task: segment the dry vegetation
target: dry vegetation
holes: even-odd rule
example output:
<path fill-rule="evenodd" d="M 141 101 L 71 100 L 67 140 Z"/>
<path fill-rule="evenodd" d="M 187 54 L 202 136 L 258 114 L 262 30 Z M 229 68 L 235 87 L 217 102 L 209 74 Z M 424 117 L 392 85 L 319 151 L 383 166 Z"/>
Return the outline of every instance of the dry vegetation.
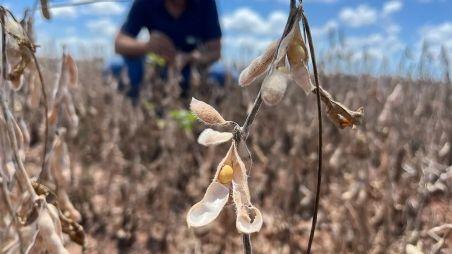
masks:
<path fill-rule="evenodd" d="M 195 123 L 193 131 L 183 127 L 170 111 L 183 109 L 184 103 L 172 99 L 160 100 L 154 97 L 137 108 L 132 108 L 127 100 L 108 84 L 103 83 L 94 63 L 84 63 L 79 65 L 81 87 L 72 91 L 80 120 L 79 133 L 66 139 L 71 156 L 71 173 L 73 177 L 68 192 L 75 206 L 82 216 L 82 224 L 87 232 L 87 252 L 101 253 L 110 252 L 153 253 L 235 253 L 242 249 L 241 237 L 235 230 L 235 212 L 231 204 L 227 206 L 215 223 L 207 230 L 194 232 L 186 227 L 185 214 L 190 206 L 201 198 L 226 147 L 204 148 L 194 142 L 202 127 Z M 313 251 L 317 253 L 401 253 L 408 244 L 419 244 L 426 253 L 439 245 L 446 254 L 451 248 L 446 228 L 437 231 L 438 240 L 431 236 L 430 229 L 452 222 L 450 198 L 452 152 L 451 148 L 452 122 L 448 109 L 452 103 L 452 87 L 428 81 L 401 80 L 394 78 L 349 77 L 340 76 L 321 76 L 322 84 L 350 106 L 366 105 L 366 118 L 362 127 L 340 133 L 336 127 L 328 122 L 325 127 L 325 170 L 318 230 Z M 264 224 L 262 231 L 253 238 L 254 250 L 258 253 L 299 253 L 304 250 L 309 231 L 315 179 L 316 146 L 315 101 L 313 97 L 306 97 L 298 87 L 291 86 L 286 97 L 280 106 L 271 109 L 265 108 L 260 112 L 249 145 L 254 159 L 249 182 L 254 203 L 263 212 Z M 256 91 L 250 89 L 243 91 L 233 84 L 221 89 L 204 84 L 192 92 L 214 105 L 228 119 L 243 119 Z M 43 122 L 35 115 L 28 115 L 32 144 L 26 160 L 26 166 L 32 176 L 39 172 L 42 141 L 38 134 Z M 154 108 L 164 107 L 166 113 L 164 118 L 157 117 Z M 164 91 L 163 83 L 154 82 L 151 90 Z M 397 84 L 402 88 L 402 94 L 390 96 Z M 81 250 L 74 245 L 68 248 L 71 252 Z M 57 67 L 49 64 L 43 68 L 50 69 Z"/>
<path fill-rule="evenodd" d="M 86 234 L 85 253 L 238 253 L 242 251 L 242 240 L 235 227 L 235 209 L 230 201 L 216 221 L 204 229 L 187 229 L 185 216 L 190 206 L 201 199 L 227 146 L 203 147 L 195 142 L 202 127 L 187 110 L 188 102 L 179 99 L 174 85 L 155 78 L 148 78 L 140 105 L 134 108 L 125 96 L 116 91 L 115 82 L 101 78 L 101 63 L 96 61 L 78 62 L 79 80 L 75 80 L 72 62 L 66 54 L 63 61 L 40 59 L 48 97 L 50 126 L 47 174 L 39 178 L 56 194 L 34 197 L 31 191 L 25 196 L 20 180 L 6 179 L 4 172 L 11 172 L 12 152 L 7 145 L 6 132 L 11 128 L 1 127 L 2 188 L 0 198 L 0 253 L 19 253 L 17 248 L 9 252 L 12 245 L 24 240 L 16 237 L 18 232 L 50 224 L 69 253 L 81 253 L 83 249 L 64 233 L 80 231 L 64 229 L 64 225 L 82 225 Z M 354 109 L 365 104 L 366 115 L 362 125 L 354 129 L 340 130 L 329 121 L 324 121 L 324 175 L 318 225 L 312 253 L 450 253 L 452 249 L 452 192 L 452 118 L 449 110 L 452 106 L 452 85 L 428 80 L 415 80 L 390 77 L 331 75 L 320 74 L 320 83 L 340 101 Z M 317 126 L 315 97 L 305 95 L 302 89 L 294 85 L 288 87 L 285 98 L 277 107 L 262 107 L 252 128 L 254 132 L 247 141 L 253 160 L 244 160 L 250 173 L 248 179 L 253 203 L 262 212 L 264 224 L 261 231 L 252 237 L 254 252 L 259 253 L 301 253 L 305 251 L 311 223 L 316 177 Z M 14 92 L 8 90 L 9 107 L 17 122 L 23 137 L 19 152 L 27 173 L 34 181 L 41 174 L 45 123 L 35 94 L 40 84 L 32 67 L 24 76 L 21 90 Z M 239 122 L 245 118 L 254 101 L 258 87 L 240 89 L 233 80 L 221 88 L 202 79 L 191 94 L 215 106 L 224 118 Z M 25 222 L 14 220 L 13 211 L 18 211 Z M 35 204 L 40 204 L 37 217 L 26 213 L 37 209 Z M 37 194 L 47 193 L 34 185 Z M 63 230 L 58 229 L 58 222 L 63 222 Z M 36 239 L 46 245 L 46 239 Z"/>

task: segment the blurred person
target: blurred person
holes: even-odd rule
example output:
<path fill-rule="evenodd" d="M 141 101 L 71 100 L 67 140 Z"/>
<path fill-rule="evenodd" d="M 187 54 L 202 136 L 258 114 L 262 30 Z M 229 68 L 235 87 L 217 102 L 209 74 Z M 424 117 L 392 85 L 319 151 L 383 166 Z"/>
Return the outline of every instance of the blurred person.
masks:
<path fill-rule="evenodd" d="M 115 39 L 115 49 L 117 53 L 123 56 L 130 84 L 128 94 L 136 104 L 138 99 L 141 85 L 143 81 L 145 57 L 150 53 L 157 55 L 165 60 L 166 70 L 170 66 L 176 66 L 180 69 L 183 78 L 180 83 L 183 98 L 187 96 L 190 88 L 190 65 L 202 66 L 206 68 L 221 58 L 221 32 L 215 0 L 135 0 L 125 21 Z M 145 43 L 136 39 L 142 28 L 148 29 L 149 39 Z"/>

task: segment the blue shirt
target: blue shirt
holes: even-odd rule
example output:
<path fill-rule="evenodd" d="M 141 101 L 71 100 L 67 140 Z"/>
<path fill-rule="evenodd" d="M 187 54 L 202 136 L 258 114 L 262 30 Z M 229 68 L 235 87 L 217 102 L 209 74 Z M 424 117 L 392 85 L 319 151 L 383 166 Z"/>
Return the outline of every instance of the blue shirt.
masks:
<path fill-rule="evenodd" d="M 187 0 L 187 8 L 178 18 L 174 18 L 167 10 L 164 4 L 164 0 L 136 0 L 133 4 L 126 21 L 120 30 L 129 36 L 136 37 L 142 28 L 147 28 L 149 32 L 156 30 L 162 32 L 172 39 L 176 49 L 185 52 L 189 52 L 193 50 L 200 44 L 213 39 L 218 39 L 222 37 L 215 0 Z"/>

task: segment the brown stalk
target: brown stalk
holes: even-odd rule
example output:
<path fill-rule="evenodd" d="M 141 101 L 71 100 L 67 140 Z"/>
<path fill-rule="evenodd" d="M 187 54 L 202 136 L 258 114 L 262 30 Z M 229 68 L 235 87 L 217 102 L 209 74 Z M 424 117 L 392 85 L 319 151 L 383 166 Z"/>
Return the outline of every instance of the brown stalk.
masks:
<path fill-rule="evenodd" d="M 323 141 L 322 132 L 323 128 L 322 124 L 321 101 L 320 93 L 318 92 L 316 94 L 317 103 L 318 119 L 318 161 L 317 182 L 316 189 L 315 204 L 313 210 L 313 216 L 310 234 L 306 253 L 310 254 L 316 227 L 320 196 L 320 191 L 322 176 L 322 151 Z M 306 33 L 308 41 L 311 58 L 314 74 L 315 83 L 317 91 L 321 91 L 320 90 L 320 86 L 317 67 L 313 42 L 310 27 L 307 18 L 303 10 L 302 13 L 302 17 L 304 29 Z"/>
<path fill-rule="evenodd" d="M 30 49 L 30 54 L 31 54 L 37 70 L 40 81 L 43 99 L 44 113 L 45 125 L 44 146 L 42 158 L 42 167 L 41 172 L 39 176 L 39 179 L 41 179 L 43 175 L 47 175 L 47 161 L 46 159 L 48 147 L 49 128 L 48 117 L 48 116 L 47 94 L 45 88 L 43 76 L 41 71 L 40 66 L 34 53 Z"/>
<path fill-rule="evenodd" d="M 62 7 L 75 6 L 79 6 L 93 4 L 105 2 L 116 2 L 118 3 L 129 2 L 129 0 L 85 0 L 87 1 L 72 2 L 52 4 L 53 5 L 48 6 L 49 9 L 62 8 Z"/>

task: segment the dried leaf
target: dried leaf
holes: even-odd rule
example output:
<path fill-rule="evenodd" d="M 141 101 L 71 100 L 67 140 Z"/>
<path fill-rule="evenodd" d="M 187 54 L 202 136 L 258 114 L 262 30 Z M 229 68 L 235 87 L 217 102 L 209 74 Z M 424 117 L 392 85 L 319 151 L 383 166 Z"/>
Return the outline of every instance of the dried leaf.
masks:
<path fill-rule="evenodd" d="M 274 56 L 277 46 L 277 42 L 272 42 L 267 48 L 262 55 L 253 60 L 248 67 L 245 68 L 241 73 L 239 77 L 239 86 L 248 86 L 265 73 L 266 73 L 269 68 Z"/>
<path fill-rule="evenodd" d="M 62 230 L 62 232 L 68 235 L 72 241 L 73 241 L 81 246 L 85 246 L 85 233 L 83 227 L 75 221 L 67 217 L 60 211 L 59 214 L 59 218 L 61 222 Z"/>
<path fill-rule="evenodd" d="M 327 114 L 329 118 L 334 124 L 340 128 L 352 127 L 356 125 L 360 125 L 361 123 L 364 112 L 364 109 L 361 107 L 355 111 L 349 109 L 343 105 L 337 102 L 332 99 L 331 95 L 321 88 L 320 91 L 322 100 L 325 104 L 327 108 Z"/>
<path fill-rule="evenodd" d="M 66 204 L 60 204 L 57 195 L 53 192 L 46 186 L 40 183 L 33 181 L 32 185 L 36 193 L 41 196 L 44 196 L 47 203 L 51 204 L 57 208 L 58 212 L 58 216 L 61 223 L 62 232 L 68 234 L 71 240 L 83 246 L 85 237 L 83 227 L 76 222 L 75 218 L 73 219 L 70 211 L 64 210 Z M 65 213 L 70 213 L 71 217 L 66 216 Z"/>
<path fill-rule="evenodd" d="M 262 98 L 267 105 L 272 106 L 276 105 L 281 101 L 284 96 L 285 92 L 287 88 L 288 80 L 287 74 L 281 70 L 277 69 L 272 72 L 263 82 L 262 87 Z"/>
<path fill-rule="evenodd" d="M 192 98 L 192 100 L 190 104 L 190 110 L 194 113 L 195 113 L 198 118 L 206 124 L 211 125 L 221 125 L 227 123 L 224 119 L 213 107 L 206 103 L 202 101 L 200 101 L 194 98 Z"/>
<path fill-rule="evenodd" d="M 205 146 L 216 145 L 224 143 L 232 139 L 233 135 L 232 133 L 228 132 L 219 132 L 209 128 L 203 131 L 198 138 L 198 143 Z"/>
<path fill-rule="evenodd" d="M 56 206 L 58 206 L 57 203 L 57 197 L 55 193 L 50 190 L 50 188 L 49 188 L 43 184 L 39 183 L 35 181 L 32 181 L 32 185 L 34 190 L 35 190 L 36 194 L 40 196 L 44 196 L 47 203 L 52 204 Z"/>

